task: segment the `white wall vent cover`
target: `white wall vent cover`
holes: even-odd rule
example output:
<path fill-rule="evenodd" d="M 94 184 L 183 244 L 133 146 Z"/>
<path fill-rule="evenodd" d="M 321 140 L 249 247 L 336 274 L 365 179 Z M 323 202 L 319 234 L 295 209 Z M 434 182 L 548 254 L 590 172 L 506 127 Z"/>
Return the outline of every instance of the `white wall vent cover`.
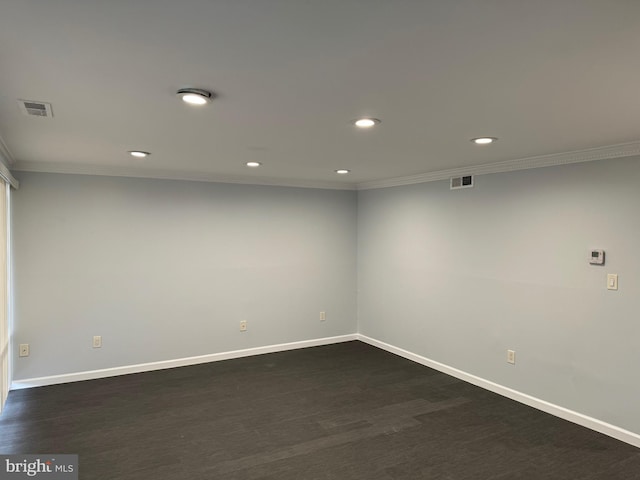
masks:
<path fill-rule="evenodd" d="M 450 182 L 450 189 L 454 189 L 469 188 L 474 186 L 473 177 L 469 175 L 470 176 L 451 177 Z"/>
<path fill-rule="evenodd" d="M 36 101 L 26 100 L 18 100 L 21 109 L 26 115 L 50 118 L 53 117 L 52 108 L 50 103 Z"/>

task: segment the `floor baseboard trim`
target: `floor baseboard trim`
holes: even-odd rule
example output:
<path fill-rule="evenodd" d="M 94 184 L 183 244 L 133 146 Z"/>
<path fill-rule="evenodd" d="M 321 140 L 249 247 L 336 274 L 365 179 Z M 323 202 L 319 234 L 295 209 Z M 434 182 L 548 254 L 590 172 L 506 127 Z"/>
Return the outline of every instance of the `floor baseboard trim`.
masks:
<path fill-rule="evenodd" d="M 566 420 L 577 424 L 640 448 L 640 434 L 635 433 L 605 422 L 554 404 L 479 377 L 411 352 L 364 335 L 358 334 L 357 339 L 363 342 L 452 376 L 503 396 Z"/>
<path fill-rule="evenodd" d="M 66 383 L 103 378 L 179 367 L 239 358 L 244 357 L 304 348 L 333 344 L 357 340 L 357 334 L 345 335 L 293 342 L 211 354 L 177 359 L 154 362 L 96 370 L 79 372 L 43 377 L 15 380 L 11 384 L 11 390 L 21 389 Z"/>

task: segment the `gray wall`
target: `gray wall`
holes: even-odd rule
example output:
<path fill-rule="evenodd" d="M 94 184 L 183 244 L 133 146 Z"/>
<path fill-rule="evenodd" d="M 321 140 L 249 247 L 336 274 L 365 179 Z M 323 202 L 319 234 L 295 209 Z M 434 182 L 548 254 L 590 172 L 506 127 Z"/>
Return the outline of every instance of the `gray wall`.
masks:
<path fill-rule="evenodd" d="M 447 181 L 359 192 L 358 202 L 358 241 L 359 333 L 514 389 L 632 431 L 640 433 L 640 383 L 638 374 L 640 356 L 640 158 L 628 158 L 475 177 L 475 188 L 451 191 Z M 605 267 L 588 265 L 590 248 L 606 249 Z M 619 274 L 619 291 L 606 290 L 606 273 Z M 516 366 L 506 364 L 506 349 L 516 349 Z"/>
<path fill-rule="evenodd" d="M 31 343 L 31 357 L 14 360 L 14 380 L 165 360 L 345 334 L 360 333 L 533 396 L 633 431 L 640 432 L 638 367 L 640 363 L 640 254 L 640 158 L 628 158 L 476 177 L 473 189 L 450 191 L 447 181 L 359 192 L 355 192 L 46 174 L 18 174 L 22 186 L 13 196 L 15 319 L 13 344 Z M 604 248 L 607 253 L 606 267 L 590 266 L 587 261 L 590 248 Z M 619 274 L 620 291 L 606 291 L 606 273 Z M 103 349 L 91 349 L 91 336 L 103 335 Z M 516 350 L 517 365 L 506 364 L 507 348 Z M 240 334 L 237 323 L 248 319 L 249 331 Z M 327 322 L 317 321 L 320 310 L 327 310 Z"/>
<path fill-rule="evenodd" d="M 68 175 L 19 173 L 21 188 L 13 194 L 15 314 L 13 345 L 30 343 L 31 357 L 14 359 L 14 380 L 188 357 L 268 345 L 356 333 L 356 192 Z M 103 348 L 91 349 L 92 335 L 103 335 Z M 239 332 L 239 320 L 248 320 L 248 332 Z M 327 321 L 319 322 L 319 311 L 327 311 Z"/>

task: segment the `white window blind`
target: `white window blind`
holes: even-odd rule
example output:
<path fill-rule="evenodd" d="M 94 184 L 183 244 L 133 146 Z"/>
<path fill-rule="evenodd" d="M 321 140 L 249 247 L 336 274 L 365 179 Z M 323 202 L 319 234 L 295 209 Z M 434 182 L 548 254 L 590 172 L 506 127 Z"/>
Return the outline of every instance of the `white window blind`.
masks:
<path fill-rule="evenodd" d="M 9 392 L 9 335 L 8 312 L 8 219 L 9 218 L 8 211 L 10 189 L 8 185 L 4 180 L 0 178 L 0 413 L 2 410 Z"/>

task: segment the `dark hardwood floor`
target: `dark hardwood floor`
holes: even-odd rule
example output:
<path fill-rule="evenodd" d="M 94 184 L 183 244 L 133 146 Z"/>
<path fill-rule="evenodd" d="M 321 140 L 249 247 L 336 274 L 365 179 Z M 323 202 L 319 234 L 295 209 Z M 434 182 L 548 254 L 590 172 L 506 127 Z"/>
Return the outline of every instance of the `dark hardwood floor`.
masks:
<path fill-rule="evenodd" d="M 394 479 L 499 480 L 516 479 L 627 480 L 640 479 L 640 449 L 549 415 L 360 342 L 351 342 L 167 370 L 11 392 L 0 422 L 0 453 L 78 453 L 81 480 L 179 479 L 270 480 L 352 479 L 381 480 Z"/>

